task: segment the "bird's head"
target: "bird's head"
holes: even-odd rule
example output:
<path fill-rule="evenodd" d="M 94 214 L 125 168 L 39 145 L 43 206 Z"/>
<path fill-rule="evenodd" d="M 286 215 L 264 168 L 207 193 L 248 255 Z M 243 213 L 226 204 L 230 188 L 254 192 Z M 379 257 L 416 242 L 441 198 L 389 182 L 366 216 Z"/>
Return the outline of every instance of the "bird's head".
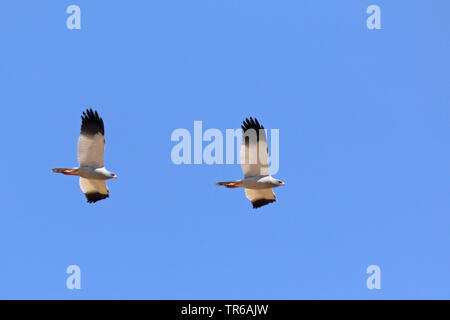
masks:
<path fill-rule="evenodd" d="M 109 179 L 110 178 L 117 178 L 117 175 L 111 172 L 108 174 Z"/>
<path fill-rule="evenodd" d="M 277 179 L 274 179 L 270 182 L 276 187 L 285 185 L 286 184 L 282 181 Z"/>

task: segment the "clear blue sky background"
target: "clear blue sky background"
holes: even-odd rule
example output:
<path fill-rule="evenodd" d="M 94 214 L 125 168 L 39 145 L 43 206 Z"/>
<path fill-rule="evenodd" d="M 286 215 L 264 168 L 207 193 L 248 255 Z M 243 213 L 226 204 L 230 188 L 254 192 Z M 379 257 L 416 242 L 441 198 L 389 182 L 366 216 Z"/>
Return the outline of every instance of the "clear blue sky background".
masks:
<path fill-rule="evenodd" d="M 159 299 L 450 298 L 450 102 L 450 46 L 449 1 L 374 1 L 356 0 L 334 1 L 200 0 L 178 1 L 16 1 L 2 1 L 0 8 L 0 75 L 1 135 L 0 298 L 23 298 L 92 299 L 96 298 Z M 179 128 L 193 129 L 193 120 L 202 120 L 205 128 L 238 128 L 242 120 L 249 115 L 258 117 L 266 128 L 280 128 L 280 169 L 277 177 L 286 181 L 286 186 L 276 190 L 278 202 L 254 211 L 241 190 L 228 190 L 216 187 L 214 182 L 242 177 L 240 165 L 174 165 L 170 160 L 172 130 Z M 120 177 L 108 183 L 112 198 L 88 205 L 75 178 L 53 174 L 50 168 L 76 166 L 76 149 L 81 112 L 89 106 L 98 109 L 106 124 L 106 165 Z M 382 30 L 372 32 L 366 28 L 366 7 L 377 3 L 382 9 Z M 382 267 L 381 291 L 366 289 L 366 268 L 373 263 Z M 82 9 L 82 30 L 66 29 L 66 8 L 75 3 Z M 66 289 L 66 267 L 73 264 L 81 266 L 82 290 Z"/>

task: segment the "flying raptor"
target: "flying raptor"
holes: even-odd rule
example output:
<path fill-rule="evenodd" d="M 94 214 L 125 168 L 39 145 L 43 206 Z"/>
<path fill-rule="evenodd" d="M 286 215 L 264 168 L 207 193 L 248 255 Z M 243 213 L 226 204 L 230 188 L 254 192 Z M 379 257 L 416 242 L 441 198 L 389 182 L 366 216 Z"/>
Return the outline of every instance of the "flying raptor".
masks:
<path fill-rule="evenodd" d="M 217 185 L 229 188 L 236 188 L 241 187 L 245 188 L 246 197 L 252 202 L 253 208 L 258 208 L 276 201 L 275 195 L 272 189 L 284 185 L 283 181 L 274 178 L 270 175 L 268 167 L 268 150 L 266 133 L 263 126 L 260 125 L 257 119 L 250 118 L 246 118 L 241 127 L 243 131 L 242 140 L 242 145 L 240 151 L 240 159 L 241 165 L 244 175 L 244 179 L 235 181 L 218 182 Z"/>
<path fill-rule="evenodd" d="M 81 133 L 78 142 L 78 157 L 79 167 L 73 168 L 56 168 L 51 171 L 68 175 L 79 176 L 80 188 L 85 195 L 88 203 L 94 203 L 98 201 L 109 197 L 109 192 L 105 181 L 112 178 L 117 178 L 116 174 L 109 171 L 104 167 L 104 151 L 105 147 L 104 128 L 104 124 L 103 119 L 99 117 L 98 112 L 88 108 L 82 115 Z"/>

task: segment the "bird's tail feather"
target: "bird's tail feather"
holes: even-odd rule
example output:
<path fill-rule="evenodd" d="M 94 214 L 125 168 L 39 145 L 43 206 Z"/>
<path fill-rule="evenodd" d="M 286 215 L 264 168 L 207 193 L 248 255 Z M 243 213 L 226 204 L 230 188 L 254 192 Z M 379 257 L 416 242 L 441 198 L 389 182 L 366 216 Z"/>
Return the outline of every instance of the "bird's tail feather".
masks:
<path fill-rule="evenodd" d="M 216 185 L 219 186 L 224 186 L 230 183 L 235 182 L 237 181 L 228 181 L 226 182 L 217 182 Z"/>
<path fill-rule="evenodd" d="M 226 182 L 219 182 L 215 184 L 218 186 L 224 186 L 228 188 L 236 188 L 241 186 L 241 181 L 228 181 Z"/>
<path fill-rule="evenodd" d="M 70 168 L 56 168 L 52 169 L 53 172 L 58 173 L 62 173 L 67 170 L 70 170 Z"/>
<path fill-rule="evenodd" d="M 56 173 L 61 173 L 67 175 L 78 175 L 79 172 L 78 169 L 70 168 L 55 168 L 51 170 Z"/>

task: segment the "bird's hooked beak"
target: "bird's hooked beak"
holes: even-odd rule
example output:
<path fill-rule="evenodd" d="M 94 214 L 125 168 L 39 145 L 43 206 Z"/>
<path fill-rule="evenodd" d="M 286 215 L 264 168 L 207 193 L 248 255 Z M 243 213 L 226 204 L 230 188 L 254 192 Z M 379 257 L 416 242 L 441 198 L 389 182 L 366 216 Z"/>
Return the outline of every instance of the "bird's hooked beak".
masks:
<path fill-rule="evenodd" d="M 112 178 L 117 178 L 117 176 L 118 175 L 114 174 L 113 173 Z"/>
<path fill-rule="evenodd" d="M 282 186 L 286 184 L 283 182 L 280 183 L 281 187 Z"/>

